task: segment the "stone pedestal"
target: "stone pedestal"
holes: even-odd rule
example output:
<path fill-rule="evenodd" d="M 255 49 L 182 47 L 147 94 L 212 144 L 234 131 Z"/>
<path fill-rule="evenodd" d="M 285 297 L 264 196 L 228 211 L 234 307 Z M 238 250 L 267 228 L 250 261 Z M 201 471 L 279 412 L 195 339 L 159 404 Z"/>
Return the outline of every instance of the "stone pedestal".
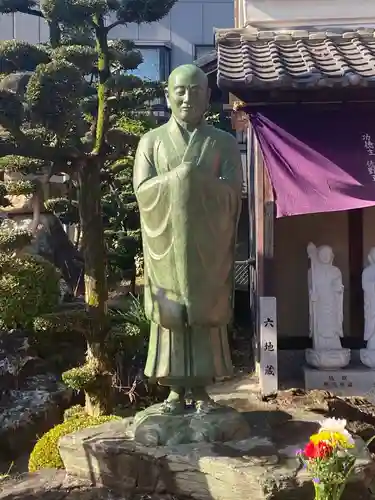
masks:
<path fill-rule="evenodd" d="M 342 349 L 326 350 L 306 349 L 305 354 L 307 363 L 311 366 L 323 370 L 333 370 L 342 368 L 348 365 L 350 361 L 350 355 L 351 357 L 350 349 L 346 349 Z"/>
<path fill-rule="evenodd" d="M 316 369 L 306 366 L 304 370 L 305 386 L 306 390 L 326 390 L 331 392 L 340 396 L 356 396 L 375 395 L 375 371 L 359 364 L 357 365 L 351 365 L 345 369 L 327 370 Z"/>
<path fill-rule="evenodd" d="M 365 348 L 367 349 L 361 349 L 360 352 L 360 358 L 362 363 L 367 367 L 373 370 L 375 370 L 375 350 L 373 349 L 369 349 Z"/>
<path fill-rule="evenodd" d="M 153 405 L 135 416 L 133 427 L 134 439 L 141 444 L 148 446 L 155 446 L 174 445 L 205 442 L 216 442 L 239 441 L 250 437 L 250 429 L 246 421 L 239 412 L 229 407 L 224 406 L 207 414 L 198 414 L 193 410 L 184 413 L 180 415 L 164 414 L 160 413 L 160 405 Z"/>
<path fill-rule="evenodd" d="M 165 493 L 177 498 L 192 498 L 196 500 L 241 500 L 249 498 L 253 500 L 303 500 L 314 497 L 311 479 L 301 467 L 295 455 L 297 450 L 305 445 L 311 433 L 318 429 L 318 424 L 309 422 L 293 422 L 292 436 L 288 444 L 273 442 L 269 436 L 261 435 L 244 440 L 221 443 L 197 443 L 174 446 L 161 446 L 157 447 L 145 446 L 134 441 L 131 430 L 133 422 L 130 418 L 122 421 L 113 421 L 100 426 L 88 429 L 63 437 L 60 442 L 60 453 L 68 474 L 90 481 L 94 487 L 103 485 L 122 498 L 131 498 L 138 494 L 151 495 Z M 355 483 L 355 496 L 344 495 L 343 500 L 361 499 L 368 500 L 366 496 L 361 495 L 369 489 L 364 485 L 365 473 L 360 473 L 372 461 L 362 441 L 358 440 L 356 451 L 358 471 L 353 479 Z M 283 428 L 283 436 L 288 435 L 288 422 Z"/>

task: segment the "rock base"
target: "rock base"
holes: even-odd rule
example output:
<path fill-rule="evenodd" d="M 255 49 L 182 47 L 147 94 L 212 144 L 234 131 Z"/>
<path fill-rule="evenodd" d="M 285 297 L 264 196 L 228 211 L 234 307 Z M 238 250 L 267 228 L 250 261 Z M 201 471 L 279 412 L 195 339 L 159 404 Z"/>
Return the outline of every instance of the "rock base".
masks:
<path fill-rule="evenodd" d="M 132 435 L 132 419 L 111 422 L 64 437 L 60 443 L 60 453 L 68 473 L 81 479 L 90 481 L 95 485 L 103 485 L 116 494 L 128 498 L 138 494 L 168 494 L 198 500 L 241 500 L 248 498 L 255 500 L 303 500 L 314 497 L 310 479 L 302 469 L 295 456 L 296 451 L 305 444 L 311 431 L 311 423 L 306 429 L 306 436 L 299 435 L 300 442 L 296 442 L 291 446 L 277 445 L 267 436 L 254 436 L 245 440 L 220 443 L 199 443 L 152 447 L 135 442 Z M 369 500 L 368 485 L 364 482 L 366 478 L 364 471 L 372 461 L 360 439 L 356 448 L 358 472 L 355 476 L 355 500 Z M 344 500 L 353 499 L 353 496 L 344 496 Z"/>
<path fill-rule="evenodd" d="M 147 446 L 167 446 L 183 444 L 206 442 L 217 442 L 238 441 L 250 437 L 250 427 L 242 415 L 237 411 L 229 407 L 223 406 L 207 414 L 199 414 L 192 410 L 179 415 L 167 414 L 163 414 L 160 409 L 161 405 L 154 405 L 139 413 L 135 417 L 133 427 L 134 437 L 135 441 Z"/>

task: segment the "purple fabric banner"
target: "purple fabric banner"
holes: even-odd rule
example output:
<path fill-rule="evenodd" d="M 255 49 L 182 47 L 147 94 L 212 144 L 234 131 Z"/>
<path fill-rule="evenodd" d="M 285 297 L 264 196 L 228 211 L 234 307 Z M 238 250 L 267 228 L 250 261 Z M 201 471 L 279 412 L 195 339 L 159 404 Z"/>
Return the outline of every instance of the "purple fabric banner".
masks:
<path fill-rule="evenodd" d="M 350 104 L 329 108 L 310 104 L 308 105 L 277 106 L 250 113 L 250 118 L 260 145 L 275 194 L 277 209 L 277 217 L 281 217 L 302 214 L 345 210 L 366 207 L 375 205 L 375 106 L 371 104 Z"/>

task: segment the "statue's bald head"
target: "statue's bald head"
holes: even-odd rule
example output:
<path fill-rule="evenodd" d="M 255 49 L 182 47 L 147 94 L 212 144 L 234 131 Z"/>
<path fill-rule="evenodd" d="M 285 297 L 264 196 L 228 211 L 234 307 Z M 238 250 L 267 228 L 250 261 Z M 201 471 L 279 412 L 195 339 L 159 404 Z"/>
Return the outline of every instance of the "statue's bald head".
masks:
<path fill-rule="evenodd" d="M 210 95 L 207 76 L 200 68 L 192 64 L 180 66 L 173 70 L 168 80 L 168 100 L 174 116 L 178 119 L 192 125 L 197 125 L 202 119 L 208 108 Z"/>
<path fill-rule="evenodd" d="M 173 70 L 169 77 L 168 82 L 168 87 L 174 86 L 176 82 L 183 82 L 187 84 L 193 84 L 191 83 L 199 84 L 208 89 L 208 79 L 206 75 L 200 68 L 193 64 L 187 64 L 179 66 Z"/>

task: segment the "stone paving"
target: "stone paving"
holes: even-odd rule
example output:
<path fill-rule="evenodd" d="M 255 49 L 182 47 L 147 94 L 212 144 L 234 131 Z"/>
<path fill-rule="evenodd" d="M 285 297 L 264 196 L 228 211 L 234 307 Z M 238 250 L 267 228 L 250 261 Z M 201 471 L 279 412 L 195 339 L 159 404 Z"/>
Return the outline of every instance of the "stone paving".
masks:
<path fill-rule="evenodd" d="M 93 487 L 90 483 L 67 476 L 65 471 L 52 469 L 38 473 L 21 475 L 21 476 L 0 482 L 0 499 L 3 500 L 184 500 L 181 498 L 174 497 L 170 495 L 160 495 L 156 496 L 140 495 L 131 498 L 129 497 L 117 496 L 105 489 L 100 487 Z"/>

